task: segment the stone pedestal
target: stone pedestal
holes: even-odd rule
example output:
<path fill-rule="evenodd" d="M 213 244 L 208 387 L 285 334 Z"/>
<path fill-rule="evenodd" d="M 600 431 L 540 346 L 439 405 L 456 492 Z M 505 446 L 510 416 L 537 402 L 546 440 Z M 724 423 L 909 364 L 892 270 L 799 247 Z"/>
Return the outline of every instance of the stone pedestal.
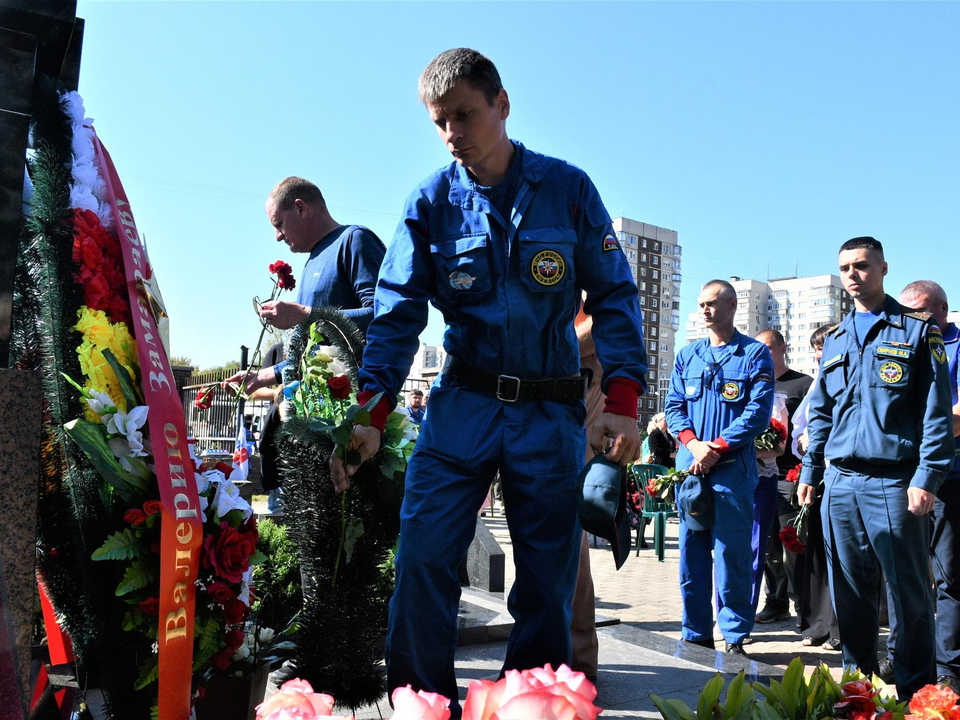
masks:
<path fill-rule="evenodd" d="M 0 568 L 6 589 L 3 608 L 10 612 L 0 620 L 9 630 L 16 657 L 16 671 L 24 699 L 29 697 L 32 617 L 36 587 L 35 566 L 36 521 L 38 489 L 41 410 L 41 393 L 39 377 L 33 373 L 23 371 L 0 369 L 0 496 L 3 500 L 0 504 Z"/>

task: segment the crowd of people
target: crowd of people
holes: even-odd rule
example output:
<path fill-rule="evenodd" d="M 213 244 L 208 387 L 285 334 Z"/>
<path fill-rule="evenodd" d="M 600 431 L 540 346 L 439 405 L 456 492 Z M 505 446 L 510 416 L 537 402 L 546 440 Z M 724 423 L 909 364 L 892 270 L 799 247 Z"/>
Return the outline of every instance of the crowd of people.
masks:
<path fill-rule="evenodd" d="M 528 149 L 505 133 L 511 102 L 493 62 L 476 51 L 460 48 L 439 54 L 419 77 L 420 99 L 454 161 L 419 184 L 409 196 L 395 238 L 387 249 L 369 229 L 334 221 L 317 186 L 300 177 L 286 178 L 269 194 L 265 209 L 278 241 L 309 257 L 300 279 L 298 300 L 265 302 L 258 314 L 277 329 L 292 328 L 320 304 L 343 308 L 366 333 L 357 398 L 362 404 L 382 392 L 369 427 L 356 427 L 351 445 L 364 462 L 376 453 L 386 417 L 395 407 L 432 304 L 444 315 L 446 362 L 427 399 L 419 389 L 406 393 L 405 413 L 422 428 L 407 474 L 385 653 L 389 690 L 406 685 L 452 697 L 452 718 L 461 717 L 453 663 L 460 589 L 457 570 L 473 537 L 476 515 L 498 473 L 518 572 L 507 603 L 515 622 L 507 644 L 503 670 L 567 664 L 595 679 L 598 670 L 593 590 L 586 539 L 577 519 L 578 473 L 595 454 L 623 467 L 640 460 L 691 471 L 678 492 L 683 641 L 714 647 L 714 613 L 728 653 L 745 654 L 755 622 L 773 622 L 796 611 L 804 642 L 842 649 L 844 663 L 877 670 L 878 601 L 884 574 L 892 626 L 892 672 L 903 697 L 938 677 L 955 684 L 960 666 L 960 600 L 952 565 L 957 501 L 951 469 L 954 453 L 957 328 L 946 323 L 946 297 L 933 282 L 910 285 L 899 303 L 882 290 L 886 267 L 881 244 L 869 237 L 847 241 L 839 252 L 839 273 L 857 308 L 839 327 L 818 329 L 810 342 L 824 358 L 816 380 L 789 369 L 783 335 L 772 330 L 748 338 L 735 329 L 736 292 L 721 279 L 704 284 L 697 302 L 710 336 L 678 351 L 663 414 L 654 419 L 642 449 L 637 424 L 638 400 L 645 394 L 647 364 L 636 283 L 599 193 L 582 169 Z M 757 455 L 754 442 L 776 417 L 789 428 L 784 446 Z M 779 529 L 797 524 L 805 516 L 807 552 L 797 555 L 779 541 Z M 279 385 L 283 359 L 247 377 L 246 392 Z M 355 470 L 334 455 L 330 462 L 335 490 L 345 490 Z M 937 585 L 937 615 L 928 571 L 931 546 Z"/>

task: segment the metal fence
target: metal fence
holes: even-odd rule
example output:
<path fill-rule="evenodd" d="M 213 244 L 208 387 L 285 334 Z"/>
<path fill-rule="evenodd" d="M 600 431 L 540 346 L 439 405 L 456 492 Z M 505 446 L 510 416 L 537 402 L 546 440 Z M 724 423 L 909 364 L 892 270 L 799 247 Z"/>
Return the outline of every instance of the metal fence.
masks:
<path fill-rule="evenodd" d="M 188 434 L 195 438 L 195 448 L 198 455 L 205 453 L 233 453 L 238 433 L 237 401 L 225 391 L 217 390 L 210 408 L 203 410 L 198 409 L 195 402 L 198 391 L 203 388 L 216 385 L 236 372 L 236 369 L 194 374 L 189 379 L 189 384 L 184 385 L 181 394 Z M 259 440 L 264 415 L 270 403 L 266 401 L 247 401 L 243 404 L 244 425 L 251 431 L 254 440 Z M 251 372 L 256 372 L 256 367 Z"/>

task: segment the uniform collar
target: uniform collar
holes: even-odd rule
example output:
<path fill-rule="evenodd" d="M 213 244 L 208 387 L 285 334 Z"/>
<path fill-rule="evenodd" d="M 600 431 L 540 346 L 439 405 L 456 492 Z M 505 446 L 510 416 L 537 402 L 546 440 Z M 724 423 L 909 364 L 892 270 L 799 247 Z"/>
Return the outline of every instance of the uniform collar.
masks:
<path fill-rule="evenodd" d="M 714 362 L 714 358 L 709 336 L 700 341 L 695 347 L 695 351 L 698 356 L 706 362 Z M 722 362 L 736 353 L 740 348 L 744 337 L 739 331 L 735 329 L 734 334 L 728 343 L 721 347 L 725 350 L 729 350 Z"/>
<path fill-rule="evenodd" d="M 954 323 L 950 322 L 947 326 L 946 330 L 943 334 L 943 340 L 945 344 L 949 344 L 957 342 L 960 338 L 960 329 Z"/>
<path fill-rule="evenodd" d="M 895 299 L 889 295 L 885 295 L 885 302 L 881 311 L 877 317 L 878 321 L 883 321 L 892 326 L 898 328 L 904 328 L 904 307 Z M 843 320 L 835 334 L 837 336 L 849 331 L 855 321 L 856 309 L 855 307 Z"/>
<path fill-rule="evenodd" d="M 477 186 L 465 168 L 453 162 L 449 169 L 448 175 L 450 187 L 448 194 L 448 199 L 451 205 L 457 206 L 476 212 L 489 213 L 491 207 L 489 201 L 477 190 Z M 540 182 L 544 175 L 543 165 L 538 154 L 525 148 L 521 142 L 511 141 L 520 155 L 520 165 L 519 174 L 521 183 L 535 184 Z"/>

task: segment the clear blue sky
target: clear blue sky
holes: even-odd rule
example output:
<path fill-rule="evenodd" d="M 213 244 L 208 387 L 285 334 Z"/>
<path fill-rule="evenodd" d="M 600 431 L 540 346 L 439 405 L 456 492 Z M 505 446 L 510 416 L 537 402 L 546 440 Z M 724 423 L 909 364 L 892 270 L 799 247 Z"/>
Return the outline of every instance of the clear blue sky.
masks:
<path fill-rule="evenodd" d="M 172 352 L 206 366 L 224 363 L 255 342 L 259 329 L 249 298 L 269 292 L 268 264 L 283 257 L 299 271 L 303 261 L 275 242 L 262 202 L 276 181 L 296 173 L 319 183 L 337 221 L 369 225 L 389 244 L 405 197 L 425 175 L 451 161 L 416 97 L 417 76 L 432 56 L 449 47 L 472 46 L 495 60 L 512 102 L 508 133 L 535 150 L 565 158 L 589 172 L 612 214 L 677 229 L 683 249 L 682 313 L 684 324 L 704 280 L 732 275 L 757 278 L 836 272 L 836 247 L 850 236 L 872 234 L 884 243 L 890 268 L 886 289 L 894 294 L 914 278 L 936 279 L 960 309 L 956 259 L 960 226 L 960 3 L 633 3 L 103 2 L 80 0 L 77 14 L 87 20 L 79 92 L 120 173 L 161 283 L 172 324 Z M 421 339 L 439 344 L 443 328 L 437 315 Z"/>

